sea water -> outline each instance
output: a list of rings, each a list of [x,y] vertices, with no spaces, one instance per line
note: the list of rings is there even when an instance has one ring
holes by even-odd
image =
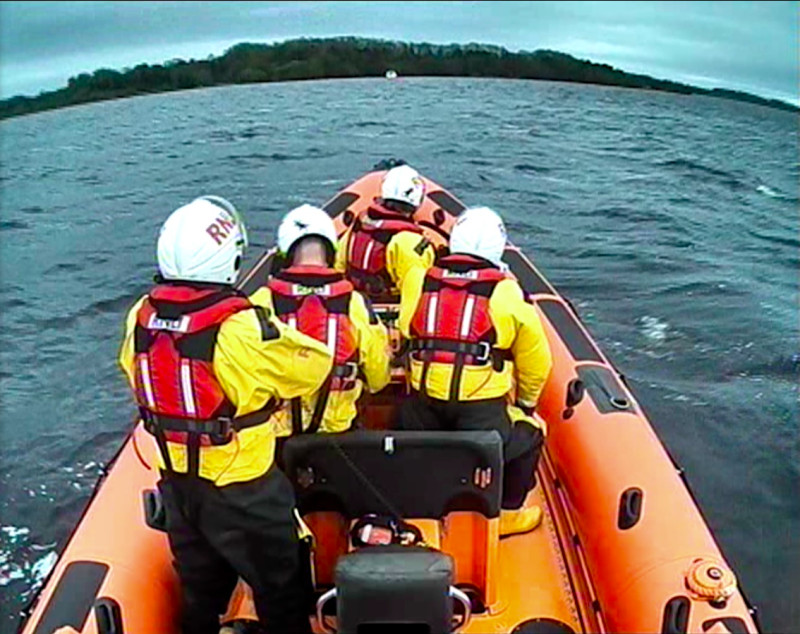
[[[80,516],[103,468],[129,431],[136,410],[116,362],[126,312],[153,279],[158,228],[172,210],[201,194],[225,195],[241,210],[253,242],[246,265],[273,241],[280,215],[302,202],[321,204],[384,158],[402,158],[470,205],[490,205],[505,217],[510,235],[558,290],[572,300],[591,334],[628,382],[662,440],[681,467],[709,525],[769,633],[800,630],[798,451],[798,274],[800,259],[798,224],[798,115],[716,98],[538,81],[401,77],[236,86],[139,97],[70,108],[0,121],[0,633],[14,632],[20,610],[39,587]]]

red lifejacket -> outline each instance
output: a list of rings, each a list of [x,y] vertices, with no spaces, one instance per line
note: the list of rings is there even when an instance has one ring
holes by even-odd
[[[457,400],[462,370],[465,365],[484,365],[491,362],[498,372],[503,369],[503,361],[511,357],[509,351],[494,348],[496,341],[496,334],[489,311],[489,300],[497,284],[508,276],[488,262],[466,255],[451,255],[439,259],[433,267],[427,271],[423,284],[422,294],[410,324],[410,348],[415,358],[424,362],[419,388],[424,393],[428,367],[431,362],[453,364],[455,368],[450,388],[450,400]]]
[[[422,229],[406,214],[386,209],[376,199],[364,215],[355,221],[347,246],[347,256],[346,277],[352,282],[355,289],[373,296],[385,295],[391,291],[393,283],[386,269],[386,249],[389,242],[394,235],[402,231],[406,231],[423,235]]]
[[[233,431],[265,422],[276,408],[276,403],[271,402],[263,409],[243,417],[233,418],[236,409],[223,390],[213,371],[213,355],[219,327],[229,316],[246,309],[256,309],[245,296],[232,288],[199,284],[175,283],[156,286],[147,296],[138,312],[134,336],[136,397],[147,429],[156,436],[167,466],[171,470],[165,441],[189,445],[190,472],[197,467],[197,447],[224,444],[230,441]],[[265,315],[259,315],[263,335],[266,339],[265,327],[275,329],[268,322]]]
[[[356,329],[349,315],[350,300],[354,289],[352,284],[339,272],[323,266],[293,266],[279,272],[268,281],[267,286],[271,291],[274,311],[278,318],[303,333],[327,345],[334,357],[331,373],[321,388],[316,408],[307,432],[315,432],[322,419],[329,392],[353,389],[358,375],[358,339]],[[299,408],[300,400],[293,400],[292,420],[295,433],[302,433]]]

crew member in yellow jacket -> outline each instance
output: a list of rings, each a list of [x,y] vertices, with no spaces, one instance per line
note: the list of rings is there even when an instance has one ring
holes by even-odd
[[[476,207],[464,211],[454,224],[449,241],[449,254],[438,259],[432,269],[413,269],[404,280],[398,326],[408,345],[411,396],[400,408],[398,423],[404,429],[499,430],[504,441],[504,473],[501,533],[505,535],[533,530],[542,519],[539,507],[522,508],[527,494],[535,485],[535,470],[544,436],[532,415],[552,365],[550,348],[535,307],[525,301],[521,286],[507,274],[502,258],[506,242],[506,232],[501,218],[490,208]]]
[[[344,273],[357,290],[371,299],[396,299],[405,276],[411,269],[420,266],[427,268],[432,265],[436,255],[435,247],[425,236],[413,216],[422,203],[425,193],[424,181],[417,171],[404,164],[392,168],[385,173],[381,185],[381,197],[373,200],[366,212],[349,227],[340,240],[335,267]]]
[[[134,393],[146,429],[153,434],[159,447],[161,478],[158,484],[166,512],[166,528],[182,590],[182,633],[187,634],[218,634],[220,621],[239,576],[252,588],[257,614],[267,631],[309,633],[307,571],[301,562],[292,485],[274,463],[276,442],[273,417],[284,399],[301,398],[317,391],[331,371],[333,358],[326,345],[281,323],[257,297],[247,297],[234,288],[247,240],[245,228],[233,204],[220,197],[206,195],[175,210],[161,228],[157,250],[159,270],[155,286],[129,310],[119,361]]]
[[[287,213],[278,227],[277,242],[282,266],[254,296],[265,305],[282,321],[325,344],[334,356],[333,368],[321,389],[311,395],[293,399],[275,416],[277,436],[284,437],[297,433],[340,432],[351,428],[357,416],[357,403],[365,385],[372,394],[380,391],[389,383],[391,354],[386,326],[378,320],[369,303],[340,272],[333,268],[337,241],[334,223],[328,214],[319,208],[304,203]]]

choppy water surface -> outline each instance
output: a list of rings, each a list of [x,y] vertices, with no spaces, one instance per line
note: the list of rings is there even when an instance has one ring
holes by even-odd
[[[282,213],[302,202],[321,203],[383,158],[400,156],[471,205],[491,205],[505,216],[512,239],[526,250],[553,284],[572,300],[598,343],[627,378],[666,446],[682,466],[706,518],[768,632],[800,631],[798,451],[798,276],[800,252],[798,233],[798,119],[792,114],[724,100],[544,82],[432,79],[321,81],[209,89],[107,102],[0,122],[0,412],[3,421],[0,454],[0,632],[15,632],[17,613],[38,586],[78,518],[104,465],[121,443],[135,413],[116,361],[124,314],[152,278],[157,230],[170,211],[197,195],[215,193],[228,197],[242,210],[254,243],[268,245]]]

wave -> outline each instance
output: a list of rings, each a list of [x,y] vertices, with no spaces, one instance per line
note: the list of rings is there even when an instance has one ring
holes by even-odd
[[[0,526],[1,542],[10,548],[0,550],[0,587],[7,586],[16,581],[26,581],[26,591],[22,593],[22,598],[27,599],[44,581],[57,560],[57,553],[54,548],[55,544],[40,545],[30,541],[30,529],[26,527],[7,526]]]
[[[281,162],[305,160],[315,158],[328,158],[336,155],[330,152],[324,152],[316,148],[310,148],[305,153],[299,154],[287,154],[279,152],[274,152],[270,154],[256,153],[229,155],[225,159],[236,162],[260,161],[267,162]]]
[[[690,249],[695,247],[696,243],[690,240],[673,236],[666,236],[659,239],[653,243],[654,245],[666,247],[670,249]]]
[[[59,263],[50,268],[45,271],[44,275],[48,275],[60,272],[78,272],[83,270],[86,268],[84,264],[74,263]]]
[[[622,220],[638,224],[649,223],[675,224],[675,220],[672,215],[652,209],[644,209],[636,207],[632,207],[618,205],[614,206],[600,206],[577,212],[576,214],[585,217],[600,217],[604,219],[617,220]]]
[[[693,297],[709,297],[718,296],[723,294],[727,297],[747,296],[749,293],[737,286],[733,286],[723,282],[713,280],[706,282],[685,282],[685,283],[666,286],[662,292],[665,294]]]
[[[694,160],[681,158],[668,160],[657,164],[664,168],[683,171],[688,175],[695,178],[704,178],[709,176],[713,177],[723,184],[735,189],[742,189],[745,185],[741,178],[730,172],[705,165]]]
[[[622,182],[648,181],[653,180],[654,176],[652,174],[642,173],[634,173],[620,176],[619,181]]]
[[[236,135],[230,131],[224,130],[213,130],[208,133],[208,137],[210,140],[229,141],[236,141]]]
[[[615,250],[610,250],[610,247],[591,246],[583,249],[574,253],[573,258],[575,260],[597,259],[600,260],[613,260],[621,262],[625,262],[640,261],[642,258],[641,254],[635,252]]]
[[[12,220],[8,221],[0,221],[0,231],[8,231],[24,229],[31,229],[30,225],[21,221]]]
[[[756,191],[765,195],[772,198],[783,198],[783,195],[778,192],[767,186],[762,184],[757,186]]]
[[[105,314],[122,314],[133,305],[136,300],[144,294],[144,290],[134,293],[127,293],[111,299],[97,301],[82,309],[70,315],[53,317],[45,319],[40,319],[35,321],[37,327],[44,329],[55,328],[60,329],[73,326],[79,320]]]
[[[790,202],[796,204],[800,199],[800,198],[785,193],[780,190],[761,183],[756,188],[756,192],[773,199]]]
[[[4,312],[14,308],[20,308],[25,307],[30,305],[29,302],[21,298],[11,298],[0,301],[0,308]]]
[[[248,139],[255,138],[263,134],[255,127],[250,127],[243,130],[238,133],[239,138]]]
[[[732,370],[728,372],[728,376],[749,377],[767,377],[781,379],[789,379],[793,380],[800,376],[800,353],[792,353],[794,354],[780,355],[766,362],[752,363]]]
[[[97,301],[78,313],[84,315],[95,315],[109,313],[116,313],[129,307],[140,297],[142,293],[127,293],[111,299]]]
[[[513,169],[517,171],[524,172],[539,173],[546,174],[552,172],[551,168],[523,163],[514,165]]]
[[[372,121],[368,120],[366,121],[362,121],[353,123],[352,125],[357,128],[361,128],[376,127],[384,128],[391,127],[386,122],[376,121]]]
[[[99,185],[102,181],[101,177],[97,174],[88,174],[90,175],[78,176],[76,179],[78,182],[91,185]]]
[[[71,168],[48,167],[43,169],[39,175],[42,180],[46,179],[57,174],[69,172]]]
[[[90,254],[84,256],[84,262],[88,264],[96,265],[108,263],[111,257],[98,254]]]
[[[649,340],[657,343],[661,343],[667,339],[667,333],[669,329],[669,325],[667,322],[651,316],[645,315],[639,319],[639,324],[642,334]]]
[[[765,242],[795,249],[800,248],[800,238],[789,236],[790,235],[784,236],[768,233],[762,231],[748,230],[749,235]]]
[[[74,465],[79,464],[79,460],[86,456],[97,456],[101,453],[109,453],[113,456],[113,449],[118,446],[128,430],[120,431],[102,431],[92,435],[92,437],[73,447],[67,459],[62,466],[62,468],[68,467],[75,471]],[[87,476],[99,477],[104,469],[104,465],[97,462],[92,461],[83,465],[78,473],[79,477],[82,474]],[[135,417],[135,414],[131,412],[131,423]],[[101,451],[101,449],[108,451]]]

